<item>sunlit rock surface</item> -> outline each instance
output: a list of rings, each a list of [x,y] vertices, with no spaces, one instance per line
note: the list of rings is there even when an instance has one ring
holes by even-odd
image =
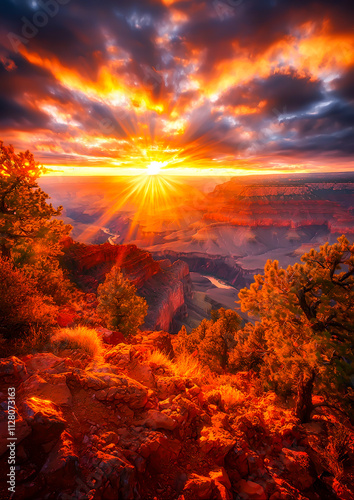
[[[0,359],[0,366],[5,376],[0,379],[0,428],[6,436],[7,412],[6,392],[9,384],[16,388],[17,476],[17,498],[30,500],[91,498],[98,500],[121,498],[125,500],[232,500],[236,499],[251,500],[347,500],[353,497],[353,448],[344,465],[344,474],[341,481],[335,479],[322,454],[326,448],[329,423],[324,420],[300,426],[290,409],[272,393],[259,395],[254,391],[252,373],[228,375],[228,383],[239,391],[237,401],[222,402],[222,398],[215,396],[216,379],[200,372],[191,376],[179,372],[168,332],[152,332],[140,334],[129,343],[106,344],[102,356],[94,359],[77,351],[66,350],[65,355],[48,353]],[[69,392],[71,397],[60,401],[54,388],[43,396],[29,394],[52,384],[56,376]],[[5,441],[0,438],[0,469],[7,470],[7,449]],[[0,498],[7,498],[7,484],[0,481]],[[163,350],[171,356],[161,359],[153,353]]]

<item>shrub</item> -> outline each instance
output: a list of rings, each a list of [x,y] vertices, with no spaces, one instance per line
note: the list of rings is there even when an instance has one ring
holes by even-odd
[[[173,363],[172,361],[166,354],[159,350],[154,350],[148,354],[147,360],[148,364],[155,365],[157,366],[155,367],[162,368],[170,372],[173,372]]]
[[[74,328],[64,328],[59,330],[52,336],[51,340],[53,344],[57,344],[59,348],[64,349],[66,348],[71,349],[81,349],[93,357],[101,355],[103,350],[103,344],[96,330],[88,328],[84,326],[78,326]]]
[[[43,295],[37,290],[35,281],[30,279],[23,271],[15,268],[9,259],[0,259],[0,327],[5,336],[17,336],[20,334],[27,334],[41,328],[50,326],[54,324],[58,309],[53,303],[52,299]]]
[[[226,369],[228,364],[228,353],[231,347],[235,344],[234,337],[242,321],[239,315],[231,309],[227,310],[221,308],[211,313],[212,320],[203,320],[197,328],[193,329],[189,336],[184,328],[180,331],[174,344],[177,353],[181,353],[186,352],[190,354],[196,354],[203,365],[207,366],[214,371],[219,373]]]
[[[136,288],[128,279],[124,278],[123,274],[118,266],[114,266],[111,271],[107,275],[104,283],[99,286],[98,291],[98,304],[97,311],[101,316],[108,328],[118,329],[123,335],[127,336],[136,333],[137,328],[144,323],[148,307],[145,299],[136,295]]]

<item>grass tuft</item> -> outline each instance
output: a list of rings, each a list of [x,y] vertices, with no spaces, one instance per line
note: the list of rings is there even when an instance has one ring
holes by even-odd
[[[152,364],[159,368],[161,368],[173,375],[177,376],[197,379],[201,381],[207,377],[209,373],[200,363],[198,359],[187,353],[183,352],[176,358],[172,360],[165,354],[159,350],[155,350],[148,355],[147,363]]]
[[[63,328],[59,330],[52,336],[51,340],[53,344],[57,344],[62,349],[81,349],[93,357],[96,357],[102,354],[103,348],[102,342],[96,330],[82,326],[78,326],[74,328]]]

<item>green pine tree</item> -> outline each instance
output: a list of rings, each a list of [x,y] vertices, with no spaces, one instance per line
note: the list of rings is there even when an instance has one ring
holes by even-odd
[[[312,395],[313,390],[329,399],[343,400],[350,397],[350,379],[354,372],[354,248],[343,235],[335,245],[324,244],[318,252],[313,249],[301,258],[303,263],[290,266],[285,270],[279,267],[278,262],[268,260],[263,275],[255,275],[255,281],[251,286],[240,291],[239,296],[242,310],[259,317],[265,332],[267,351],[262,369],[264,378],[268,380],[270,387],[283,392],[297,392],[296,414],[303,421],[308,421],[313,410]]]
[[[97,312],[100,314],[108,328],[117,329],[126,336],[136,333],[138,327],[143,324],[146,316],[148,307],[145,299],[136,295],[136,288],[128,279],[124,278],[123,274],[118,266],[114,266],[110,272],[106,276],[105,282],[98,287],[98,303]]]

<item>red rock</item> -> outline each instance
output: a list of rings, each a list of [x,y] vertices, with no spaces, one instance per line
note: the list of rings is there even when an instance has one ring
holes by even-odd
[[[186,484],[185,484],[183,492],[190,497],[200,500],[210,500],[212,497],[212,493],[215,486],[214,481],[210,478],[193,474]]]
[[[24,380],[27,376],[27,372],[25,364],[21,360],[14,356],[7,358],[0,358],[0,377],[12,376],[17,379]]]
[[[344,484],[336,479],[334,479],[331,485],[335,493],[338,497],[341,500],[352,500],[354,497],[354,490],[353,485],[350,489],[349,485]]]
[[[9,420],[8,415],[8,409],[7,402],[5,402],[0,405],[0,456],[2,456],[5,452],[9,450],[7,445],[11,442],[8,439],[9,436],[8,425]],[[11,406],[11,410],[14,409],[15,413],[15,421],[14,419],[15,428],[16,446],[28,436],[32,431],[31,427],[27,423],[18,412],[16,407],[12,408]]]
[[[128,367],[128,375],[135,380],[141,383],[151,389],[155,389],[156,385],[155,382],[155,378],[150,366],[144,365],[139,363],[137,364],[133,364]]]
[[[147,467],[154,472],[162,471],[165,464],[177,459],[182,446],[179,440],[170,439],[157,432],[153,434],[142,443],[137,451],[144,458],[148,459],[147,463]]]
[[[70,365],[70,360],[56,356],[51,353],[39,353],[29,357],[25,362],[26,366],[29,371],[51,373],[51,374],[67,372]]]
[[[47,400],[43,400],[36,397],[32,397],[25,400],[22,404],[22,414],[24,418],[33,431],[33,439],[40,443],[48,443],[59,437],[66,427],[66,422],[63,417],[61,411],[51,402]]]
[[[72,401],[72,395],[66,383],[65,377],[60,379],[54,380],[55,383],[49,383],[37,374],[33,375],[24,382],[21,389],[28,396],[33,396],[44,400],[48,400],[60,406],[65,405],[70,405]]]
[[[47,459],[40,472],[40,474],[43,478],[46,484],[55,490],[59,490],[74,486],[77,474],[76,465],[77,467],[78,458],[74,452],[70,437],[65,431],[56,445],[49,454]]]
[[[267,500],[267,496],[263,488],[260,484],[242,479],[238,484],[237,488],[239,497],[243,500]]]
[[[217,481],[222,484],[228,489],[231,489],[231,483],[225,468],[218,469],[220,470],[210,472],[209,475],[213,480]]]
[[[81,287],[85,292],[95,292],[99,284],[103,282],[106,274],[110,271],[114,264],[118,264],[123,270],[128,279],[133,282],[138,289],[140,295],[146,298],[149,306],[143,329],[148,330],[163,330],[168,331],[174,317],[182,314],[185,307],[185,296],[191,293],[191,288],[188,265],[180,260],[162,268],[159,263],[152,258],[151,254],[132,245],[112,245],[108,243],[101,245],[86,245],[66,240],[64,252],[64,262],[71,271],[72,277]]]
[[[233,497],[230,491],[222,484],[218,482],[215,482],[215,487],[214,496],[215,500],[231,500],[234,498]]]
[[[212,426],[214,427],[204,427],[201,432],[201,436],[199,440],[200,451],[205,454],[210,454],[214,459],[216,463],[220,464],[224,464],[224,459],[228,452],[235,446],[236,440],[229,432],[222,428]]]
[[[135,347],[130,345],[121,343],[112,348],[105,354],[104,359],[108,362],[122,369],[126,369],[128,367],[135,352]]]
[[[144,425],[152,429],[161,429],[172,430],[176,428],[177,424],[175,420],[164,413],[156,410],[149,410],[147,413],[147,417],[140,422],[140,425]]]
[[[135,468],[123,456],[118,457],[98,451],[95,457],[95,466],[91,474],[95,489],[99,491],[98,495],[93,498],[101,498],[104,500],[110,500],[112,492],[116,495],[112,499],[118,498],[124,500],[135,500],[136,497],[135,492],[137,483],[136,481]],[[102,497],[99,496],[101,493]]]
[[[114,345],[120,344],[125,342],[126,339],[122,333],[118,331],[113,331],[102,327],[99,327],[96,329],[100,336],[103,342],[107,344]]]
[[[57,318],[57,322],[60,327],[63,328],[73,325],[74,322],[77,316],[76,310],[70,307],[63,307],[59,309],[59,312]]]
[[[283,447],[280,458],[286,469],[286,478],[297,488],[301,491],[305,490],[311,487],[315,480],[316,479],[315,470],[309,456],[306,452],[291,450]]]
[[[172,358],[174,354],[172,343],[172,335],[164,331],[155,331],[151,332],[144,332],[140,339],[143,345],[160,351]]]

